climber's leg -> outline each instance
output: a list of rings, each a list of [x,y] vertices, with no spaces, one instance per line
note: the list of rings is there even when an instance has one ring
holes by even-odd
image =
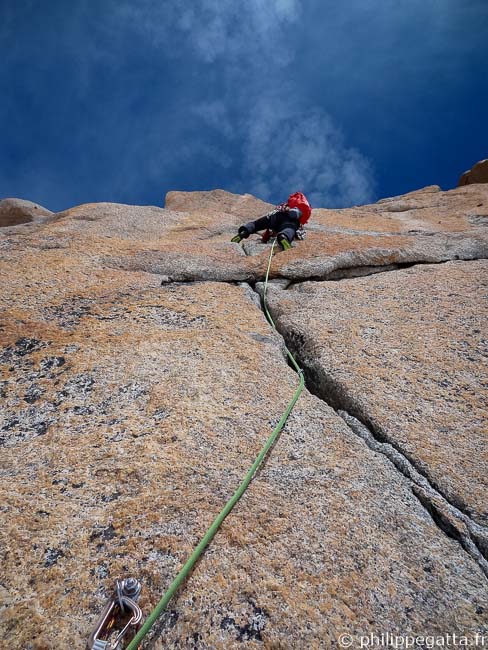
[[[239,228],[237,235],[230,240],[235,243],[239,243],[242,239],[246,239],[252,234],[260,230],[265,229],[269,227],[269,216],[265,216],[254,221],[249,222]]]

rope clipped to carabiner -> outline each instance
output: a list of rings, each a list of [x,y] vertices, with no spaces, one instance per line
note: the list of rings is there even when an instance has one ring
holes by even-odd
[[[122,648],[121,643],[127,641],[127,636],[133,636],[139,628],[139,624],[142,619],[142,612],[137,604],[142,588],[141,582],[134,578],[128,578],[121,581],[117,580],[113,595],[107,602],[88,641],[88,650],[118,650]]]

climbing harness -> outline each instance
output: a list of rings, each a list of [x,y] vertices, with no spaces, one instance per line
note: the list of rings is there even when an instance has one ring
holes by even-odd
[[[120,650],[125,647],[125,642],[129,634],[132,638],[139,628],[139,624],[142,619],[142,612],[137,604],[142,588],[141,582],[134,578],[128,578],[122,581],[116,580],[115,590],[112,596],[107,602],[88,641],[88,650]],[[117,634],[112,642],[110,638]]]
[[[151,629],[157,620],[166,608],[170,600],[189,575],[195,564],[214,537],[225,519],[245,492],[249,484],[282,430],[290,413],[304,388],[304,374],[290,351],[284,346],[288,356],[299,377],[299,384],[293,396],[273,431],[238,488],[215,519],[193,552],[167,590],[130,643],[126,646],[126,650],[138,650],[139,645]],[[271,249],[266,273],[263,292],[263,308],[267,319],[272,327],[276,330],[276,326],[267,308],[266,297],[269,276],[276,240],[275,238]],[[103,650],[107,648],[119,650],[119,646],[91,645],[90,650]]]

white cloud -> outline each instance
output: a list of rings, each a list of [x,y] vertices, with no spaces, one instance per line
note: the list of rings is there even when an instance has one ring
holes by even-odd
[[[159,0],[140,0],[136,3],[128,0],[118,3],[111,20],[145,35],[152,47],[167,49],[168,44],[181,45],[183,40],[186,46],[194,50],[203,61],[210,64],[222,59],[225,64],[233,65],[246,61],[259,59],[257,53],[262,54],[258,64],[286,64],[290,59],[290,50],[280,44],[278,37],[282,29],[298,20],[301,13],[300,0],[248,0],[244,3],[236,0],[198,0],[183,10],[178,0],[167,1],[163,3]]]
[[[231,162],[222,149],[232,150],[234,168],[241,178],[234,188],[242,192],[251,192],[269,200],[296,189],[304,189],[316,205],[347,205],[373,200],[373,174],[369,163],[358,151],[346,145],[339,128],[324,111],[316,107],[304,108],[295,96],[294,82],[287,79],[286,72],[301,45],[290,37],[294,32],[286,29],[296,25],[301,36],[302,3],[298,0],[250,0],[246,3],[238,3],[234,0],[200,0],[180,14],[176,24],[180,34],[205,63],[218,65],[222,74],[230,83],[223,83],[220,97],[204,100],[191,110],[202,122],[202,138],[209,137],[207,126],[220,140],[204,148],[204,160],[213,160],[220,166],[230,167]],[[282,89],[279,96],[268,96],[273,92],[265,87],[268,81]],[[240,75],[240,70],[246,66],[255,73]],[[147,0],[138,6],[140,11],[153,3]],[[236,91],[235,78],[242,78],[242,83]]]
[[[359,151],[347,146],[340,129],[325,112],[317,110],[302,111],[299,107],[286,103],[286,99],[261,99],[248,116],[247,131],[244,135],[242,179],[239,190],[250,192],[272,202],[283,200],[284,196],[296,190],[303,191],[316,207],[341,206],[366,203],[374,198],[374,181],[372,169],[368,161]]]
[[[295,57],[306,35],[305,4],[300,0],[196,0],[184,7],[176,0],[119,0],[118,4],[94,14],[82,3],[68,15],[57,16],[63,51],[75,59],[76,87],[80,100],[91,99],[89,115],[72,136],[74,150],[84,153],[75,160],[91,198],[97,186],[104,196],[122,197],[129,202],[142,186],[185,177],[190,187],[196,170],[202,179],[235,191],[250,192],[274,202],[295,189],[303,189],[315,205],[343,205],[368,201],[372,196],[372,174],[366,158],[346,144],[338,127],[321,106],[305,106],[301,90],[303,80],[293,77]],[[125,87],[115,83],[116,93],[109,102],[99,89],[100,70],[116,81],[135,51],[149,58],[151,70],[161,70],[161,82],[147,88],[135,76]],[[177,64],[182,76],[176,87],[165,84],[165,70]],[[46,179],[45,188],[37,188],[41,204],[53,189],[54,179]],[[31,161],[32,174],[47,175],[46,167],[36,159]],[[79,49],[80,33],[90,33],[85,47]],[[110,106],[111,118],[106,119],[102,106]],[[65,172],[54,165],[59,180]],[[101,171],[95,180],[94,168]]]
[[[178,57],[184,49],[195,52],[199,61],[207,64],[211,76],[213,68],[219,75],[219,96],[211,95],[184,109],[196,137],[183,136],[180,142],[172,136],[173,145],[171,159],[164,155],[165,149],[156,145],[166,137],[160,130],[167,121],[162,107],[160,116],[154,113],[141,116],[138,121],[138,132],[128,138],[129,159],[145,159],[143,174],[156,178],[164,169],[190,167],[195,161],[214,170],[231,170],[240,177],[233,189],[253,193],[271,201],[297,188],[305,191],[315,205],[345,205],[370,201],[373,197],[372,172],[367,160],[357,151],[347,146],[339,128],[321,108],[315,107],[304,108],[296,94],[296,85],[289,75],[290,66],[300,46],[300,38],[293,39],[294,30],[304,39],[302,19],[305,10],[301,0],[248,0],[245,4],[234,0],[198,0],[183,9],[177,0],[169,0],[163,3],[158,0],[121,0],[108,21],[104,21],[97,39],[99,48],[106,42],[110,59],[122,55],[131,35],[142,35],[155,55]],[[172,125],[183,134],[185,128],[172,118]]]
[[[229,139],[233,138],[235,134],[234,129],[226,104],[221,100],[208,100],[200,103],[193,107],[192,108],[192,113],[202,119],[202,120],[206,125],[211,127]]]

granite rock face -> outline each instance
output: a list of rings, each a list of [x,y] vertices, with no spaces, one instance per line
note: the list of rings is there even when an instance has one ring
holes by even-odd
[[[310,381],[320,395],[335,407],[349,412],[368,426],[379,440],[390,443],[410,460],[450,502],[482,525],[488,527],[488,473],[487,419],[488,387],[486,380],[488,298],[488,260],[450,262],[443,265],[424,265],[371,277],[333,282],[308,282],[296,284],[287,291],[272,286],[269,297],[270,308],[278,327],[309,373]]]
[[[488,562],[486,495],[486,285],[486,255],[488,189],[478,185],[442,193],[436,187],[349,210],[315,210],[307,239],[274,256],[268,300],[282,336],[306,368],[307,386],[271,453],[143,648],[221,649],[334,648],[343,634],[352,635],[354,648],[368,634],[487,634]],[[168,194],[166,208],[89,203],[52,216],[48,222],[2,228],[0,235],[1,302],[0,341],[0,462],[1,526],[0,638],[9,649],[50,650],[67,647],[82,650],[116,578],[134,575],[143,582],[142,609],[148,614],[244,476],[293,395],[299,380],[285,358],[282,338],[266,322],[253,284],[264,277],[270,249],[255,237],[240,247],[228,241],[241,223],[271,208],[253,197],[217,192]],[[470,260],[402,269],[398,266],[456,259]],[[332,282],[330,278],[368,276]]]
[[[42,206],[32,202],[20,199],[12,198],[7,198],[0,201],[0,227],[4,227],[33,222],[40,223],[47,220],[53,213]]]
[[[463,186],[474,183],[488,183],[488,159],[485,159],[478,162],[469,170],[464,173],[459,179],[458,186]]]
[[[257,234],[240,245],[229,242],[239,225],[270,210],[272,206],[248,195],[240,196],[217,190],[209,193],[168,193],[168,209],[104,203],[82,205],[58,214],[39,232],[25,224],[23,235],[26,246],[33,239],[38,244],[61,246],[111,268],[156,273],[169,282],[212,280],[229,282],[242,281],[253,283],[264,278],[270,247],[261,243]],[[474,259],[488,257],[488,185],[475,185],[444,192],[432,187],[371,205],[342,210],[315,209],[304,242],[295,243],[293,249],[275,257],[271,277],[288,279],[292,281],[308,279],[333,279],[386,270],[420,262],[436,263],[456,259]]]

